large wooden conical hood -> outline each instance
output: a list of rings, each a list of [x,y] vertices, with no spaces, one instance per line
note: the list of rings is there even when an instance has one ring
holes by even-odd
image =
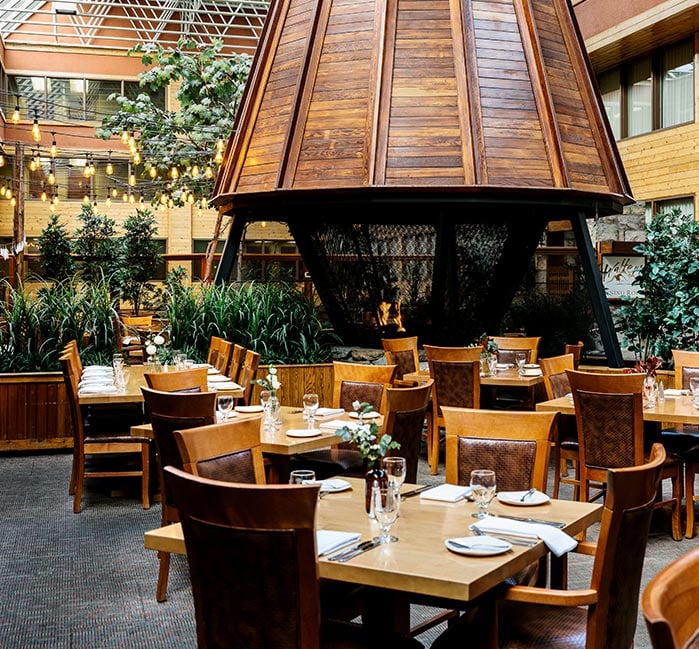
[[[397,189],[419,194],[437,189],[486,192],[547,189],[602,195],[625,203],[630,192],[592,82],[569,4],[562,0],[273,0],[240,116],[217,185],[218,201],[250,206],[254,194],[288,190]],[[269,206],[270,195],[261,200]]]
[[[550,220],[571,219],[601,335],[611,366],[622,362],[585,218],[619,212],[632,197],[582,46],[572,10],[566,0],[273,0],[236,124],[218,179],[214,199],[221,213],[235,216],[216,280],[226,281],[234,272],[236,251],[247,221],[280,220],[287,223],[335,329],[347,344],[391,333],[377,326],[380,305],[402,303],[405,328],[430,342],[468,344],[482,331],[496,332]]]

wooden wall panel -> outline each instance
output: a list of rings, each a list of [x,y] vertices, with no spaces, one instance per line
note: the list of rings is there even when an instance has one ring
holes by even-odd
[[[325,364],[301,365],[275,365],[278,371],[277,375],[282,387],[279,392],[279,398],[282,405],[303,408],[303,394],[314,392],[318,394],[321,407],[330,407],[332,403],[334,375],[332,362]],[[251,399],[251,403],[255,404],[259,403],[260,386],[255,385]],[[266,376],[268,366],[259,366],[257,378]]]

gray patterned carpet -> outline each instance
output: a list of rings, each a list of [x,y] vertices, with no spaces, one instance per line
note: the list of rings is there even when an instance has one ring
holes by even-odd
[[[156,554],[143,549],[143,532],[159,525],[160,508],[157,503],[148,511],[142,510],[138,496],[114,498],[101,490],[103,480],[87,488],[82,514],[72,514],[72,501],[67,492],[71,458],[67,453],[10,455],[0,457],[3,479],[0,494],[0,576],[0,649],[102,649],[196,647],[193,608],[185,558],[173,556],[167,602],[158,605],[154,597],[157,569]],[[672,542],[663,520],[652,534],[647,555],[644,583],[662,566],[697,545],[699,539]],[[589,575],[589,558],[576,558],[571,564],[571,583],[584,585]],[[636,636],[636,649],[650,646],[641,621]],[[423,481],[442,482],[444,475],[428,476],[423,465],[420,470]],[[426,647],[430,645],[438,629],[419,637]],[[426,613],[422,608],[413,612],[417,619]]]

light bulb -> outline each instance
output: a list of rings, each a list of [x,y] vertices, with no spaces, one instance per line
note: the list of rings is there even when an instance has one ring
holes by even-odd
[[[218,138],[217,142],[216,147],[218,151],[222,152],[224,148],[224,142],[222,138]]]
[[[18,124],[20,120],[20,110],[19,103],[17,103],[11,117],[11,120],[13,124]]]
[[[59,201],[60,203],[58,195],[55,195],[53,199],[53,204],[58,207]]]
[[[132,187],[136,185],[136,178],[134,174],[132,173],[131,173],[128,180],[128,184]]]
[[[57,154],[57,147],[56,142],[54,137],[51,147],[50,152],[50,156],[51,158],[55,158]]]
[[[133,163],[136,164],[140,164],[141,160],[141,156],[139,152],[136,150],[133,154]]]
[[[135,197],[131,192],[129,195],[129,203],[133,204],[135,201]]]
[[[153,165],[149,169],[149,174],[151,178],[156,178],[158,174],[158,172],[157,167]]]
[[[55,175],[52,170],[51,172],[50,170],[49,176],[48,174],[47,182],[52,185],[55,184]]]
[[[128,195],[125,191],[122,196],[123,203],[128,201]]]
[[[36,160],[32,159],[29,164],[29,167],[30,171],[34,171],[36,170],[36,166],[35,161]]]
[[[127,131],[128,130],[123,130],[121,135],[121,139],[122,143],[127,144],[129,141],[129,135]]]
[[[199,168],[197,164],[194,164],[191,169],[191,176],[194,178],[198,177],[200,172]]]
[[[112,197],[116,198],[118,194],[117,188],[115,187],[113,188],[112,189]]]
[[[171,168],[170,175],[173,180],[174,180],[178,178],[179,176],[179,172],[176,166],[174,166]]]
[[[32,128],[32,135],[35,142],[39,142],[41,139],[41,134],[37,117],[35,116]]]
[[[54,213],[55,212],[55,208],[52,202],[49,206],[50,212]]]
[[[108,193],[107,196],[105,203],[107,207],[111,207],[112,204],[111,197]]]
[[[195,202],[195,198],[193,193],[190,193],[187,199],[187,201],[191,204],[193,204]]]
[[[5,185],[2,185],[0,188],[0,196],[5,196],[7,189]]]
[[[88,195],[84,195],[83,199],[83,203],[86,205],[90,204],[90,198]]]
[[[7,199],[11,199],[13,197],[13,193],[11,189],[9,187],[6,192],[6,197]]]
[[[16,206],[17,202],[15,197],[12,197],[10,203],[11,201],[11,206],[14,207]]]
[[[221,152],[219,151],[218,151],[215,156],[214,161],[218,164],[220,165],[223,161],[223,156]]]
[[[106,175],[112,176],[114,172],[113,165],[111,161],[109,161],[106,166],[105,171]]]
[[[0,153],[0,167],[5,166],[6,162],[5,155]]]
[[[207,165],[205,169],[205,176],[207,179],[211,179],[213,176],[213,171],[211,167]]]
[[[41,196],[41,200],[42,202],[46,202],[47,198],[47,195],[45,191],[42,191]]]
[[[173,208],[174,206],[174,200],[171,198],[170,197],[167,204],[169,208]]]

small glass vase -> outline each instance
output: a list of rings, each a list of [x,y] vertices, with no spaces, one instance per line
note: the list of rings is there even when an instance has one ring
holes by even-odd
[[[482,353],[480,357],[480,372],[481,376],[491,376],[491,371],[490,354],[486,353]]]
[[[657,382],[655,376],[647,374],[644,379],[643,386],[643,393],[646,400],[647,401],[646,408],[654,408],[656,404],[657,394]]]
[[[281,411],[281,407],[277,395],[272,395],[264,406],[264,426],[266,430],[279,430],[282,424]]]
[[[380,488],[385,488],[388,484],[388,476],[386,472],[381,466],[380,460],[375,461],[370,463],[369,467],[365,475],[365,503],[366,511],[370,518],[374,518],[372,503],[372,491],[374,486],[376,485]]]

